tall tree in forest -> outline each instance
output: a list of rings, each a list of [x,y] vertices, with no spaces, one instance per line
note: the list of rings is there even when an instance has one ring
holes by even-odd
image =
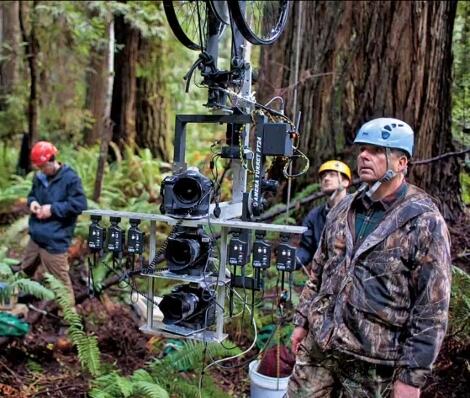
[[[341,158],[353,163],[351,145],[357,130],[364,121],[383,116],[397,117],[409,123],[415,130],[415,159],[425,159],[453,150],[451,131],[451,100],[452,34],[457,2],[385,2],[365,1],[353,2],[303,1],[293,3],[287,30],[276,44],[263,49],[261,57],[262,66],[258,86],[258,99],[264,101],[272,94],[285,95],[288,115],[292,109],[294,88],[297,88],[297,107],[302,113],[300,149],[309,155],[311,166],[308,177],[311,181],[320,163],[329,158]],[[459,173],[460,167],[456,158],[448,158],[442,161],[412,168],[409,179],[440,200],[440,206],[446,219],[452,219],[461,212]],[[294,52],[297,39],[300,43],[298,81],[294,80],[296,56]],[[296,34],[298,23],[301,27],[299,38]]]
[[[28,103],[28,124],[29,144],[31,145],[38,140],[39,136],[38,122],[39,118],[38,82],[38,75],[39,71],[38,66],[39,42],[36,35],[37,11],[38,1],[33,1],[31,6],[26,2],[20,2],[19,9],[19,19],[22,37],[24,43],[25,53],[30,75],[30,91]]]
[[[112,140],[122,148],[124,144],[134,144],[136,132],[135,128],[136,78],[136,72],[138,57],[138,46],[140,34],[139,30],[135,27],[122,15],[115,15],[115,39],[118,50],[115,56],[115,73],[111,114],[111,118],[114,123],[113,136]]]
[[[106,86],[107,81],[106,74],[108,70],[107,65],[107,49],[102,46],[97,47],[91,52],[89,64],[86,76],[86,83],[87,89],[85,106],[90,112],[94,121],[92,125],[85,132],[85,142],[88,146],[98,142],[104,125],[105,110]]]
[[[106,114],[106,109],[111,107],[111,102],[107,103],[108,85],[109,81],[109,32],[111,31],[109,26],[111,17],[109,16],[106,21],[107,29],[107,36],[106,40],[97,40],[92,44],[86,76],[86,93],[85,106],[90,112],[93,119],[93,124],[89,127],[85,129],[85,144],[90,145],[98,142],[104,129],[105,119],[111,115]],[[100,14],[99,10],[95,9],[87,10],[90,19],[99,18]],[[112,97],[108,99],[111,101]]]
[[[106,54],[106,74],[107,78],[104,84],[105,90],[105,96],[103,110],[102,125],[102,129],[100,133],[100,148],[93,194],[93,200],[98,203],[100,199],[104,177],[105,166],[107,161],[109,145],[111,141],[113,132],[113,122],[111,118],[112,97],[114,77],[114,51],[115,45],[114,22],[111,15],[108,24],[108,44]]]
[[[164,69],[165,61],[165,50],[163,41],[165,20],[161,4],[146,2],[127,2],[124,9],[119,12],[115,19],[116,43],[118,49],[115,60],[115,73],[112,109],[112,119],[115,124],[113,135],[113,141],[121,147],[125,144],[134,145],[149,148],[153,155],[168,161],[169,153],[168,116],[168,95]]]
[[[0,64],[0,110],[4,110],[6,96],[10,95],[18,78],[18,60],[20,39],[19,34],[19,1],[5,1],[0,3]]]
[[[163,63],[164,56],[163,42],[161,38],[153,38],[141,37],[139,48],[139,63],[137,83],[136,124],[137,135],[136,139],[136,143],[141,147],[149,148],[154,156],[165,161],[169,161],[170,153],[169,116],[167,99],[168,95],[166,88],[166,82]]]

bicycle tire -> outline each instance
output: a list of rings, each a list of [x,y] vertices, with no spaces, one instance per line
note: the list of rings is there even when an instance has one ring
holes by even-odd
[[[199,1],[195,0],[189,1],[176,1],[164,0],[163,5],[166,17],[172,31],[176,37],[183,45],[192,50],[200,51],[205,49],[206,34],[208,26],[208,5],[207,1]],[[222,33],[225,25],[217,19],[217,25],[215,28],[219,37]],[[199,22],[197,6],[201,15],[201,19]],[[201,26],[202,32],[198,31]],[[201,32],[203,44],[201,43]]]
[[[289,0],[265,1],[266,0],[237,1],[228,0],[228,5],[233,19],[244,38],[255,45],[266,45],[271,44],[277,40],[285,28],[289,11]],[[243,11],[244,4],[246,12]],[[245,18],[246,14],[250,18]]]
[[[230,25],[230,16],[228,8],[227,1],[213,0],[208,0],[212,11],[218,19],[218,20],[226,25]]]

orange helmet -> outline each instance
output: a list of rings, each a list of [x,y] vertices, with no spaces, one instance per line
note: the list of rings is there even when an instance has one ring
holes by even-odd
[[[46,162],[50,161],[51,158],[58,153],[57,149],[54,145],[49,142],[45,141],[38,141],[33,147],[31,151],[31,160],[33,164],[37,167],[44,165]]]

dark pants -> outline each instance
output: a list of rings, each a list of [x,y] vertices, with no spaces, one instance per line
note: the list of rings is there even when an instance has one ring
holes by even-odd
[[[289,381],[287,397],[292,398],[325,398],[336,397],[359,398],[383,398],[391,396],[394,378],[394,368],[389,366],[371,364],[342,353],[335,351],[322,352],[318,347],[309,333],[300,345],[292,375]]]

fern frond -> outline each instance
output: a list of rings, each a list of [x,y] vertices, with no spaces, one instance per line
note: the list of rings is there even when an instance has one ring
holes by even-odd
[[[138,369],[132,374],[131,379],[132,381],[136,382],[140,381],[145,382],[151,382],[149,383],[155,382],[150,374],[150,373],[143,369]]]
[[[179,370],[200,369],[201,367],[204,349],[204,344],[194,340],[184,340],[182,348],[170,354],[163,359],[162,363],[164,364],[171,365]],[[208,343],[207,350],[212,358],[236,355],[242,351],[238,348],[233,348],[236,347],[233,343],[229,342],[224,344],[227,348],[217,343]]]
[[[120,376],[116,378],[116,382],[115,380],[116,385],[119,389],[120,395],[121,395],[125,398],[127,398],[131,396],[133,392],[133,385],[132,381],[127,379],[127,378]]]
[[[116,398],[116,396],[111,394],[110,393],[94,389],[88,392],[88,396],[91,398]]]
[[[45,273],[45,279],[55,294],[57,302],[62,309],[65,319],[69,325],[68,328],[69,335],[78,352],[78,357],[82,368],[87,369],[92,376],[98,376],[101,372],[100,353],[96,336],[87,336],[83,330],[81,319],[72,303],[71,298],[68,291],[62,283],[51,274]]]
[[[18,287],[19,290],[23,292],[34,296],[42,300],[52,300],[54,297],[54,293],[49,289],[44,286],[38,282],[26,278],[22,278],[17,280],[12,283],[12,288]]]
[[[122,396],[121,391],[118,385],[118,380],[122,378],[117,371],[112,370],[110,373],[102,375],[96,378],[92,383],[92,388],[89,394],[92,398],[100,398],[99,393],[103,393],[106,394],[106,397],[116,398]]]
[[[137,381],[133,384],[135,396],[141,398],[139,397],[158,398],[169,398],[169,394],[166,390],[157,384],[153,382],[141,381]]]
[[[5,279],[7,279],[13,276],[13,271],[12,271],[10,266],[5,263],[0,263],[0,278]]]
[[[3,241],[2,244],[8,245],[15,240],[17,243],[19,235],[28,228],[28,224],[29,216],[25,216],[21,217],[11,224],[4,232],[2,238]]]

